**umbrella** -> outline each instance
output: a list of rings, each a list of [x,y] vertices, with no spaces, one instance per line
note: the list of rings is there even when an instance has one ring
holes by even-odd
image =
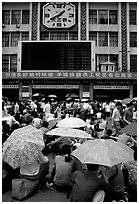
[[[37,129],[31,125],[30,125],[14,130],[10,136],[8,138],[3,144],[3,151],[2,155],[3,161],[4,161],[10,165],[11,167],[15,169],[16,168],[24,165],[29,164],[35,161],[38,157],[39,152],[44,148],[43,133],[42,134],[41,130]]]
[[[122,162],[133,161],[134,159],[133,155],[134,151],[129,147],[119,142],[115,142],[114,140],[110,139],[109,140],[103,139],[96,139],[94,140],[90,140],[86,141],[75,150],[72,153],[73,157],[74,156],[83,163],[89,163],[102,165],[107,166],[112,166],[118,164]]]
[[[86,98],[84,98],[80,100],[82,101],[80,102],[88,102],[90,100]]]
[[[5,96],[2,96],[2,100],[9,100],[9,98]]]
[[[127,98],[122,101],[123,104],[127,104],[131,102],[133,100],[131,98]]]
[[[69,137],[82,138],[88,138],[92,139],[91,135],[87,133],[84,131],[78,129],[66,128],[57,128],[53,129],[45,134],[48,135],[52,135],[65,137]]]
[[[55,95],[48,95],[49,98],[57,98],[57,96]]]
[[[37,97],[44,98],[46,96],[44,94],[40,93],[35,93],[33,96],[33,97]]]
[[[136,136],[137,134],[137,122],[134,122],[126,126],[122,129],[121,128],[120,132],[123,133]]]
[[[137,101],[137,97],[134,97],[133,100]]]
[[[71,101],[72,99],[73,98],[69,97],[65,100],[67,101]]]
[[[53,119],[48,122],[49,123],[48,128],[49,132],[57,123],[57,119]]]
[[[85,127],[86,125],[86,124],[82,119],[74,117],[69,117],[71,118],[65,118],[60,121],[57,125],[57,127],[72,128],[76,128]]]
[[[70,93],[65,96],[67,98],[76,98],[80,97],[76,94],[74,93]]]

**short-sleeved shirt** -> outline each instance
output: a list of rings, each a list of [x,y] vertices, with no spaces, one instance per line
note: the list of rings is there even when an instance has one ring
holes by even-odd
[[[132,122],[133,118],[133,111],[132,111],[127,108],[126,108],[124,112],[125,119],[129,122]]]

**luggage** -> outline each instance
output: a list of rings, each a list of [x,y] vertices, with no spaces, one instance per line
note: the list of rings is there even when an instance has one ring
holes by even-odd
[[[39,185],[39,181],[37,180],[33,181],[35,180],[28,180],[23,178],[19,178],[17,179],[13,179],[12,182],[12,198],[19,199],[17,200],[22,200],[26,198],[32,194],[36,191],[38,190]]]

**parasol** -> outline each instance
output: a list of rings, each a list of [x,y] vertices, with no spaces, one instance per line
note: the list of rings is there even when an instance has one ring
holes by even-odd
[[[122,133],[129,134],[130,135],[137,136],[137,122],[134,122],[126,126],[122,129],[119,131]]]
[[[44,148],[43,134],[42,132],[31,125],[30,125],[14,130],[12,133],[8,138],[3,144],[3,150],[2,157],[3,161],[7,162],[11,167],[15,169],[16,168],[24,165],[29,164],[36,160],[40,151]]]
[[[85,123],[82,119],[74,117],[69,117],[71,118],[65,118],[60,121],[57,125],[57,127],[72,128],[79,128],[87,126],[86,125],[86,121]]]
[[[123,144],[110,139],[109,140],[103,139],[96,139],[94,140],[89,140],[85,142],[81,145],[74,151],[72,153],[73,157],[74,156],[83,163],[89,163],[102,165],[107,166],[112,166],[122,162],[133,161],[134,159],[133,155],[134,151],[129,147]]]
[[[70,93],[65,96],[67,98],[76,98],[80,97],[76,94],[74,93]]]
[[[35,93],[33,96],[33,97],[37,97],[44,98],[46,96],[44,94],[40,93]]]
[[[92,139],[91,135],[87,133],[84,131],[78,129],[66,128],[56,128],[54,129],[53,129],[46,133],[46,135],[52,135],[66,137],[83,138],[88,138]]]
[[[131,102],[133,100],[130,98],[125,98],[127,99],[123,99],[122,103],[125,104],[127,104]]]

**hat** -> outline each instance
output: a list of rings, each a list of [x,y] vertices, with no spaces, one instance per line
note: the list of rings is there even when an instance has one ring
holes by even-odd
[[[42,120],[39,118],[34,118],[32,124],[33,122],[33,125],[34,127],[39,128],[42,126]]]

